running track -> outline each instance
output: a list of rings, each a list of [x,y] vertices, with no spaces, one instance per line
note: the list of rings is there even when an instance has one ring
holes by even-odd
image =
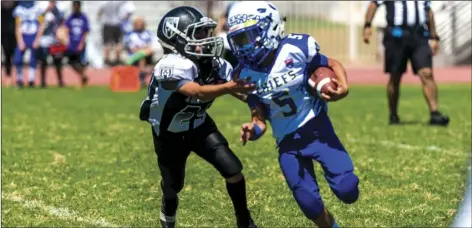
[[[346,68],[350,85],[385,85],[389,76],[384,74],[382,68],[378,67],[369,68],[347,67]],[[440,68],[434,68],[434,76],[438,84],[462,84],[466,83],[470,84],[472,81],[472,66],[461,66],[463,67]],[[108,85],[110,81],[110,69],[92,69],[87,69],[87,74],[90,79],[90,85]],[[66,85],[78,85],[79,79],[77,75],[68,67],[66,67],[63,72]],[[420,84],[420,80],[408,72],[402,79],[402,84]],[[56,85],[57,81],[55,71],[52,67],[47,70],[47,81],[48,85]],[[28,77],[28,69],[25,67],[23,71],[25,83]],[[37,71],[36,84],[39,85],[39,74]],[[2,82],[5,76],[5,72],[2,68]],[[12,77],[16,78],[15,73]]]

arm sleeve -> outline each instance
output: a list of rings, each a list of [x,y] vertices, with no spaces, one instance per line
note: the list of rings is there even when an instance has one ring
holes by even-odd
[[[260,99],[257,95],[251,94],[250,93],[247,97],[247,103],[250,110],[252,110],[257,106],[263,103],[261,101]]]
[[[312,72],[315,70],[319,67],[327,67],[328,65],[328,58],[324,55],[320,53],[320,47],[314,38],[310,36],[308,40],[308,54],[307,59],[308,69]]]

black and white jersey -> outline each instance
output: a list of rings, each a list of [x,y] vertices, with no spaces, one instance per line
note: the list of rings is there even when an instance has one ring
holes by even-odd
[[[431,1],[372,1],[378,6],[385,5],[386,9],[386,18],[388,26],[420,26],[428,23],[428,13],[431,9]]]
[[[199,69],[195,63],[179,54],[166,54],[155,66],[149,86],[147,99],[142,103],[144,104],[150,101],[149,117],[148,122],[152,125],[154,130],[157,135],[167,132],[178,133],[185,132],[197,128],[204,122],[207,115],[206,110],[210,107],[214,100],[202,100],[195,98],[186,96],[177,92],[180,87],[189,82],[195,82],[201,85],[211,85],[224,83],[231,79],[232,66],[225,60],[221,58],[215,59],[214,64],[210,65],[204,69]]]

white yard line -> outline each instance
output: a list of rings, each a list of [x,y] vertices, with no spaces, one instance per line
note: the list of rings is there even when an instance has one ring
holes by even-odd
[[[411,150],[424,150],[436,152],[440,152],[443,154],[459,156],[461,152],[457,150],[444,149],[434,145],[426,146],[419,146],[402,143],[386,140],[381,140],[375,141],[371,140],[351,139],[347,139],[348,141],[356,143],[371,144],[377,144],[385,146],[395,147],[400,149]]]
[[[86,223],[90,225],[104,227],[120,227],[107,221],[103,218],[98,218],[82,217],[76,212],[67,208],[60,208],[47,205],[37,200],[27,200],[18,195],[10,194],[2,194],[2,199],[13,201],[22,204],[22,206],[29,209],[34,208],[40,209],[52,215],[57,217],[62,220],[65,220],[77,222]]]
[[[464,198],[455,219],[453,224],[452,227],[472,227],[472,175],[471,168],[469,165],[468,185]]]

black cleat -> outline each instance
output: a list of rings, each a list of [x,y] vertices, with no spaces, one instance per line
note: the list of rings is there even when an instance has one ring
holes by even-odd
[[[400,124],[400,120],[398,116],[399,115],[390,115],[389,120],[389,124],[391,125]]]
[[[429,123],[430,125],[441,126],[447,126],[449,123],[449,117],[445,115],[440,114],[442,113],[437,112],[437,113],[431,115],[430,121]]]
[[[244,216],[240,216],[236,215],[237,221],[237,227],[240,228],[257,228],[257,227],[254,222],[250,215]]]
[[[28,85],[29,88],[34,88],[35,86],[34,82],[29,82]]]
[[[175,214],[174,216],[166,216],[162,211],[160,214],[160,221],[162,228],[174,228],[175,226],[175,222],[176,218]]]
[[[162,196],[161,204],[160,221],[162,228],[173,228],[175,227],[176,219],[176,210],[178,203],[178,198],[175,199],[175,201],[171,200],[170,201],[171,203],[175,203],[175,208],[172,216],[165,215],[167,214],[171,214],[173,213],[166,212],[166,200]]]
[[[16,88],[20,89],[24,87],[24,85],[23,81],[17,81],[17,85]]]

